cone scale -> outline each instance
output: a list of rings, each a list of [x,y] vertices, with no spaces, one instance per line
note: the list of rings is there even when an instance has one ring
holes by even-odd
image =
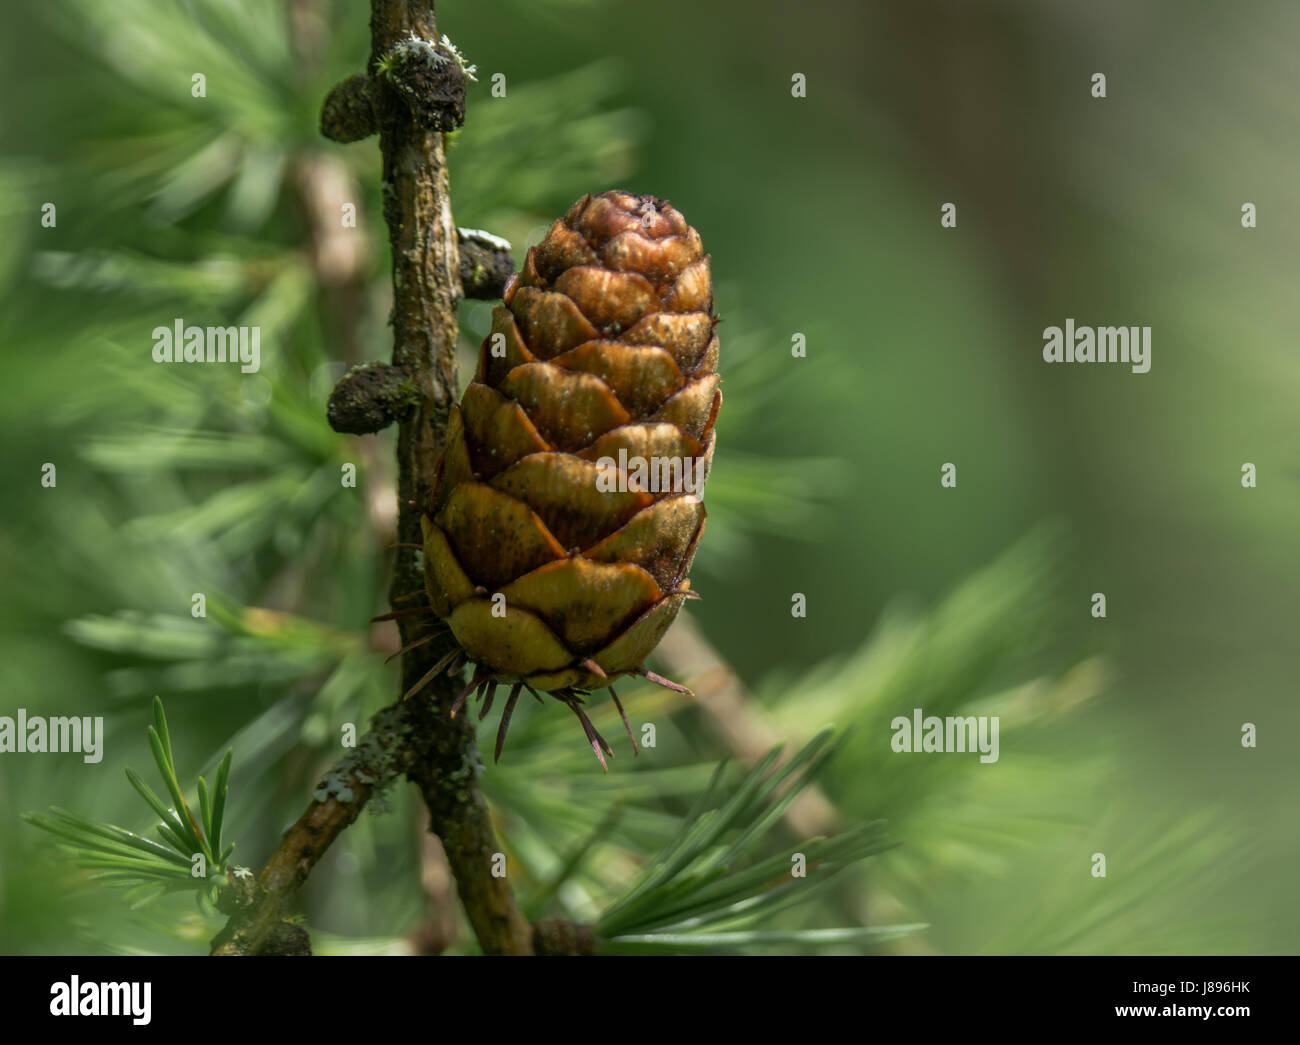
[[[671,205],[652,197],[609,192],[582,198],[551,228],[509,282],[480,351],[476,376],[450,415],[447,439],[423,520],[425,576],[430,603],[476,668],[477,681],[521,683],[571,703],[580,692],[606,686],[625,674],[645,674],[644,662],[691,593],[687,574],[705,524],[699,491],[713,455],[715,421],[721,400],[709,262],[697,234]]]

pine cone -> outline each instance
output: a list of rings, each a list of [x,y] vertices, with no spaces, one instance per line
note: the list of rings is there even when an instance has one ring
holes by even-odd
[[[528,254],[522,271],[511,277],[482,347],[476,376],[453,414],[424,522],[426,583],[433,608],[478,670],[469,689],[514,681],[507,717],[521,685],[551,693],[576,710],[599,757],[603,746],[579,708],[580,694],[632,673],[668,684],[644,669],[644,662],[691,593],[687,574],[705,522],[699,492],[713,454],[715,420],[721,400],[709,264],[698,235],[671,205],[654,198],[611,192],[580,199]]]

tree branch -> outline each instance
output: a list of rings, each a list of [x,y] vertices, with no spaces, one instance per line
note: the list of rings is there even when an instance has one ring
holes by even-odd
[[[458,333],[457,303],[462,294],[456,229],[450,207],[442,134],[418,123],[397,91],[381,77],[377,103],[383,168],[383,201],[393,258],[393,364],[411,375],[416,395],[415,406],[399,420],[397,441],[399,513],[398,548],[389,602],[423,589],[423,576],[413,549],[422,545],[421,513],[427,502],[450,411],[459,391],[455,352]],[[507,879],[492,875],[492,857],[499,849],[477,777],[478,751],[470,716],[449,717],[460,682],[442,674],[428,687],[438,713],[432,717],[429,753],[408,772],[430,808],[431,830],[441,838],[466,912],[484,952],[492,954],[532,954],[532,931],[516,903]],[[410,33],[426,41],[438,41],[432,0],[372,0],[370,71]],[[416,684],[450,646],[448,639],[420,645],[402,658],[403,693]],[[404,643],[409,644],[423,629],[408,617],[398,620]]]
[[[423,754],[421,740],[430,733],[428,721],[420,721],[422,704],[414,701],[396,703],[377,714],[363,739],[320,780],[315,799],[289,831],[255,880],[245,868],[233,872],[231,886],[222,895],[221,906],[231,919],[213,941],[211,954],[219,957],[269,953],[268,943],[275,941],[293,895],[334,840],[353,823],[371,797],[409,769]]]
[[[430,829],[441,839],[468,917],[485,954],[534,954],[533,930],[517,906],[507,879],[492,875],[493,856],[499,849],[478,780],[478,750],[470,716],[449,717],[460,682],[442,673],[415,699],[400,701],[379,713],[363,742],[328,773],[315,800],[290,829],[255,881],[250,874],[239,875],[222,897],[232,919],[213,942],[213,954],[305,953],[299,933],[283,921],[289,902],[333,840],[352,823],[376,789],[403,772],[417,785],[430,813]],[[428,499],[451,408],[458,394],[455,348],[458,335],[457,303],[462,295],[456,228],[452,219],[442,137],[423,102],[413,116],[410,76],[400,95],[386,76],[373,76],[367,87],[381,141],[383,206],[393,258],[393,367],[407,376],[407,408],[400,414],[397,438],[399,542],[389,601],[423,590],[423,577],[413,550],[422,543],[421,512]],[[372,0],[370,72],[412,33],[421,40],[437,41],[432,0]],[[402,658],[402,691],[410,689],[449,648],[449,637],[413,649]],[[433,105],[446,94],[454,102],[458,93],[446,79],[455,63],[440,64]],[[429,626],[402,616],[398,626],[406,645]],[[548,942],[557,932],[549,928],[541,933]]]

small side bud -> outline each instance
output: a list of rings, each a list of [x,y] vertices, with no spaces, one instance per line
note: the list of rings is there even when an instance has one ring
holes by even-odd
[[[327,408],[327,421],[335,431],[348,434],[371,434],[386,428],[415,403],[416,391],[409,374],[402,368],[379,362],[372,362],[352,368],[336,385],[330,396]]]
[[[461,280],[465,298],[491,300],[499,299],[503,296],[505,285],[513,273],[514,265],[509,242],[480,230],[457,228],[458,236]]]
[[[374,101],[375,82],[370,76],[358,74],[344,80],[331,89],[322,106],[320,129],[324,137],[337,142],[346,143],[361,140],[377,132],[378,125]]]

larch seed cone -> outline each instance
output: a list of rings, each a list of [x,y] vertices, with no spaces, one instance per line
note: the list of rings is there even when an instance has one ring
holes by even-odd
[[[706,518],[699,491],[713,454],[715,419],[721,402],[709,262],[697,233],[671,205],[652,197],[611,192],[581,198],[527,255],[522,271],[511,277],[483,345],[475,377],[452,416],[423,524],[426,585],[431,603],[477,671],[468,691],[514,682],[507,717],[521,686],[549,692],[576,711],[598,756],[607,749],[581,711],[579,694],[633,673],[654,677],[643,664],[691,593],[687,576]]]

